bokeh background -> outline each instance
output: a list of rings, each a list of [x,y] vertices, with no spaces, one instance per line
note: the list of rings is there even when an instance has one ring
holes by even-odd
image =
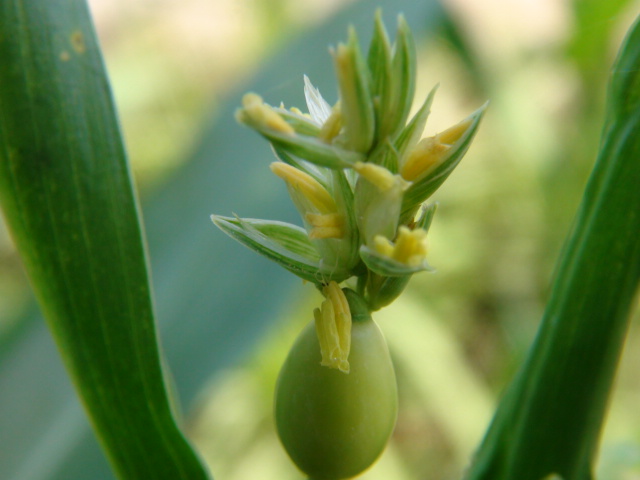
[[[286,351],[320,299],[315,290],[216,231],[207,216],[213,213],[299,222],[280,181],[267,170],[272,157],[268,147],[255,133],[234,123],[233,112],[245,90],[255,90],[270,103],[303,107],[302,74],[308,74],[331,104],[337,95],[328,47],[346,39],[347,24],[356,25],[364,49],[370,36],[375,8],[381,6],[392,38],[397,12],[404,12],[417,40],[419,65],[416,100],[421,101],[435,84],[440,84],[425,134],[431,135],[466,116],[489,99],[491,104],[473,146],[454,174],[433,197],[440,205],[430,233],[430,261],[437,273],[416,275],[402,300],[374,315],[388,339],[397,370],[401,404],[397,428],[387,451],[363,479],[459,479],[480,440],[500,396],[531,344],[548,295],[548,284],[597,151],[607,77],[621,39],[640,9],[638,0],[419,0],[90,0],[143,207],[161,337],[175,390],[182,402],[185,429],[218,480],[302,479],[278,443],[271,417],[273,386]],[[22,267],[4,227],[0,227],[0,479],[28,480],[112,478],[33,301]],[[636,313],[619,373],[597,468],[598,480],[640,480],[640,333]]]

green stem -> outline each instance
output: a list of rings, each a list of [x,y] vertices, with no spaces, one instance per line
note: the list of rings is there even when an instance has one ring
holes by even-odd
[[[372,311],[376,311],[390,304],[403,292],[412,275],[406,275],[394,277],[381,276],[370,271],[367,287],[367,299],[369,307]]]
[[[347,299],[353,323],[354,322],[358,322],[367,321],[371,320],[371,315],[369,307],[363,297],[354,291],[348,288],[344,288],[343,291]]]
[[[364,297],[366,293],[366,289],[369,277],[369,272],[367,269],[364,274],[357,277],[356,290],[359,295],[363,297]]]

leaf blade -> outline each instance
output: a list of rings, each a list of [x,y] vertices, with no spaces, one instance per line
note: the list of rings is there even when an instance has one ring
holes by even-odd
[[[104,68],[86,4],[81,1],[66,2],[64,9],[47,2],[5,2],[0,7],[0,29],[3,33],[0,54],[8,66],[0,74],[0,195],[3,211],[62,357],[115,471],[122,477],[207,478],[207,474],[177,427],[164,384],[155,334],[154,318],[136,202]]]
[[[586,188],[574,227],[567,239],[563,253],[559,260],[551,294],[538,335],[524,364],[513,381],[502,401],[467,478],[475,480],[515,478],[533,480],[554,473],[566,480],[584,480],[594,478],[591,471],[618,361],[623,346],[635,295],[640,281],[640,243],[636,235],[640,228],[640,161],[640,78],[638,66],[640,59],[640,23],[637,19],[621,49],[613,69],[608,95],[608,109],[597,161]]]

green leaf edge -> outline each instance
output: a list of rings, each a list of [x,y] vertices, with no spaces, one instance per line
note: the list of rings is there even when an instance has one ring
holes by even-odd
[[[211,215],[212,222],[225,233],[248,248],[273,261],[304,280],[320,285],[324,283],[330,278],[337,281],[341,281],[349,277],[348,273],[322,268],[320,255],[309,239],[306,230],[298,226],[284,222],[268,220]]]

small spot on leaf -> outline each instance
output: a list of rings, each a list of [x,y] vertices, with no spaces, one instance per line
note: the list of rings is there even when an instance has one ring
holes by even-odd
[[[81,54],[86,51],[86,47],[83,35],[81,31],[77,30],[71,34],[70,41],[72,47],[76,53]]]

